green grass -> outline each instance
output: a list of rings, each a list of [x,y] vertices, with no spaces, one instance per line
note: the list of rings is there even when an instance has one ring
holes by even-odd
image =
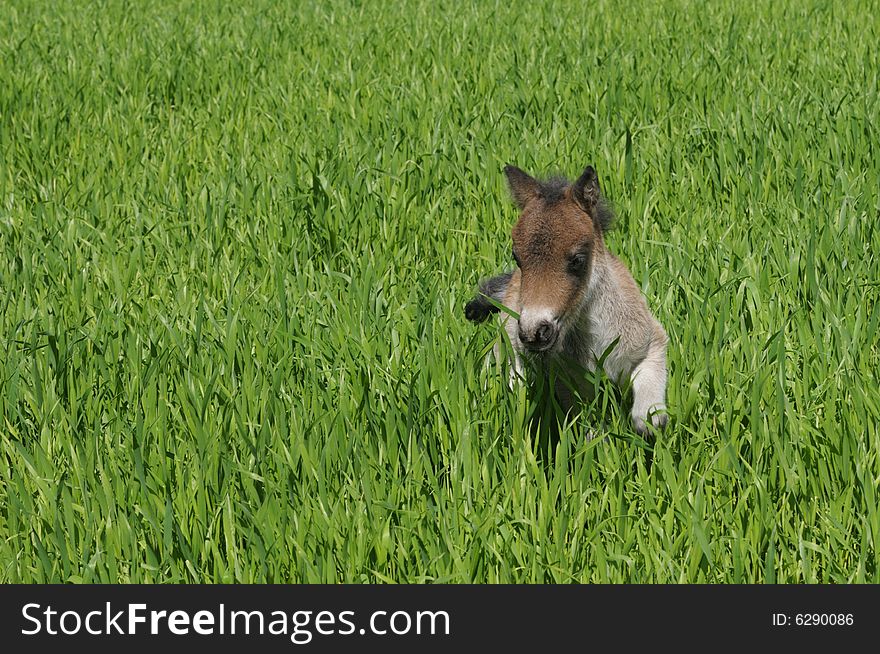
[[[390,12],[385,3],[39,2],[15,0],[0,11],[0,582],[879,582],[880,260],[880,18],[871,2],[639,3],[627,11],[614,2],[447,3],[407,2]],[[496,322],[474,328],[461,312],[478,278],[511,266],[509,231],[516,217],[500,170],[508,161],[535,173],[560,171],[573,175],[592,163],[620,216],[608,246],[626,262],[670,336],[669,430],[656,441],[640,442],[628,425],[626,409],[607,402],[604,439],[586,442],[586,421],[566,425],[549,455],[543,455],[527,424],[541,403],[508,391],[502,369],[484,367],[484,354],[502,334]]]

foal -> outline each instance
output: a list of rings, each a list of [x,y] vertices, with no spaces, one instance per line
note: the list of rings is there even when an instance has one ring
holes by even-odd
[[[481,282],[478,295],[465,306],[466,318],[480,323],[499,310],[488,297],[519,314],[518,320],[506,315],[503,321],[516,355],[510,381],[523,374],[523,355],[542,365],[555,364],[565,370],[595,370],[600,363],[607,375],[619,385],[632,384],[633,395],[632,420],[637,432],[645,436],[649,423],[660,430],[666,426],[665,402],[667,334],[650,312],[634,280],[624,264],[606,249],[603,237],[613,216],[602,198],[595,169],[588,167],[574,184],[559,178],[541,182],[516,167],[507,166],[504,171],[521,214],[512,234],[515,270]],[[569,390],[557,381],[556,392],[568,409],[573,402]],[[590,394],[584,374],[574,376],[577,393],[583,396]]]

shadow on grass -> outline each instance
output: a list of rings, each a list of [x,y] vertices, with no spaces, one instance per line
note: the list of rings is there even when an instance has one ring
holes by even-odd
[[[636,447],[644,450],[645,464],[650,472],[653,461],[654,438],[641,438],[632,428],[627,414],[632,402],[630,387],[617,387],[602,371],[591,371],[580,366],[568,363],[564,366],[530,365],[525,381],[529,406],[527,417],[527,427],[534,443],[536,457],[546,470],[553,466],[554,458],[564,431],[568,431],[571,442],[576,446],[584,441],[603,440],[626,446]]]

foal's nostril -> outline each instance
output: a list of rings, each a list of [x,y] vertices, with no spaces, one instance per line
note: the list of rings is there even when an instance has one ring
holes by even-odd
[[[552,321],[541,321],[534,329],[530,331],[519,328],[519,337],[521,342],[530,349],[535,350],[541,350],[545,349],[555,341],[557,330]]]
[[[543,346],[551,344],[556,336],[556,329],[551,322],[543,321],[535,331],[535,345]]]
[[[553,338],[554,332],[553,326],[550,322],[544,321],[538,327],[535,333],[535,338],[536,344],[543,345],[549,344]]]

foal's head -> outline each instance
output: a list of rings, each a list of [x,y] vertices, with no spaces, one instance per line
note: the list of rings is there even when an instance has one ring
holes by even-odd
[[[560,178],[540,182],[516,167],[506,166],[505,171],[513,197],[521,210],[521,215],[512,232],[514,258],[521,273],[518,304],[519,318],[519,337],[525,347],[536,352],[547,352],[554,348],[571,322],[568,318],[579,310],[593,270],[595,252],[604,246],[601,233],[610,225],[612,216],[601,198],[597,175],[593,167],[587,167],[574,184]]]

